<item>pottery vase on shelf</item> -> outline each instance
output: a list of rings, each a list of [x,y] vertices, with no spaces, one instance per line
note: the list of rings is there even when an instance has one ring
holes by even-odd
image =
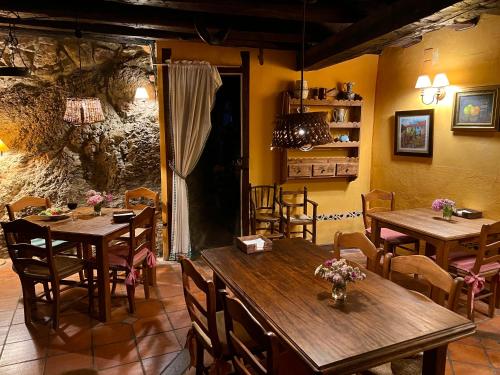
[[[355,98],[355,94],[353,91],[354,82],[345,82],[343,86],[344,86],[344,91],[346,96],[348,100],[352,100]]]

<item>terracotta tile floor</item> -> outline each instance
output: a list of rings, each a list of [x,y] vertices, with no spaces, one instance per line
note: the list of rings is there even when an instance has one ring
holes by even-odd
[[[18,279],[8,263],[0,268],[1,289],[0,296],[0,374],[31,375],[45,374],[49,375],[68,374],[77,369],[90,369],[84,374],[159,374],[166,368],[171,368],[176,357],[184,346],[186,335],[190,322],[184,303],[179,266],[168,264],[158,266],[158,285],[151,290],[151,300],[145,301],[141,285],[137,290],[137,312],[133,315],[128,314],[124,288],[119,285],[116,293],[124,298],[113,298],[112,320],[104,325],[86,314],[87,305],[85,301],[74,304],[62,313],[60,329],[56,331],[50,329],[47,322],[36,323],[36,330],[28,330],[24,323],[22,302]],[[448,354],[447,374],[466,375],[490,374],[500,375],[500,315],[491,320],[477,314],[478,330],[476,335],[451,344]],[[76,289],[63,294],[63,303],[79,295],[86,291]],[[44,311],[43,306],[39,310],[41,316]]]

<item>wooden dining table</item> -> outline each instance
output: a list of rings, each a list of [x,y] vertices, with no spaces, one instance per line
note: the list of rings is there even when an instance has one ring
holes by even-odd
[[[111,300],[109,282],[109,273],[108,246],[109,242],[118,238],[129,231],[129,223],[121,223],[118,224],[113,222],[112,212],[120,209],[102,208],[102,216],[95,216],[92,212],[92,208],[86,207],[82,207],[71,213],[71,217],[60,221],[48,221],[37,216],[30,216],[25,218],[40,225],[50,226],[52,238],[58,240],[62,240],[82,243],[88,255],[91,247],[95,245],[97,274],[99,319],[104,322],[109,321],[111,316]]]
[[[491,224],[495,221],[485,218],[467,219],[453,215],[450,221],[443,219],[441,212],[436,212],[429,208],[415,208],[399,210],[372,212],[367,214],[371,219],[371,232],[372,240],[376,246],[380,246],[381,240],[380,238],[381,228],[385,227],[411,236],[418,239],[426,241],[426,243],[432,245],[436,252],[436,263],[446,270],[448,269],[448,264],[450,252],[457,247],[460,243],[471,242],[478,239],[481,229],[484,224]]]
[[[202,252],[202,257],[213,270],[216,283],[220,287],[227,285],[264,326],[276,333],[285,346],[295,351],[311,369],[311,373],[322,374],[352,374],[400,358],[406,357],[424,351],[423,374],[444,374],[448,343],[474,333],[475,325],[467,319],[409,291],[388,280],[366,270],[367,279],[349,285],[347,300],[342,303],[334,303],[331,297],[331,283],[314,276],[315,267],[334,256],[329,252],[302,239],[296,238],[274,241],[272,251],[247,255],[233,246],[206,250]]]

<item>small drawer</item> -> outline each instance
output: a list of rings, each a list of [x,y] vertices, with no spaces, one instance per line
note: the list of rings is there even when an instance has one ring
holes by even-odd
[[[290,177],[311,177],[312,171],[312,165],[310,164],[291,164],[290,166],[289,164],[288,175]]]
[[[339,176],[357,176],[358,174],[358,167],[359,167],[358,163],[337,163],[336,168],[336,175]]]
[[[317,176],[335,176],[336,164],[334,163],[324,163],[322,164],[313,164],[312,169],[312,175],[316,177]]]

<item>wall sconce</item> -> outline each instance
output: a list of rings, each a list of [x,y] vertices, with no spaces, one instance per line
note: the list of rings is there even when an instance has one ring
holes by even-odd
[[[414,88],[421,89],[421,99],[423,104],[427,105],[436,104],[445,97],[446,93],[445,87],[449,86],[449,81],[445,73],[436,74],[432,83],[430,77],[427,75],[420,75],[417,79],[416,84]]]
[[[134,100],[145,101],[145,100],[149,100],[149,95],[146,88],[144,87],[137,87],[134,98]]]
[[[9,149],[1,139],[0,141],[0,156],[3,156],[3,152],[5,152],[9,150]]]

